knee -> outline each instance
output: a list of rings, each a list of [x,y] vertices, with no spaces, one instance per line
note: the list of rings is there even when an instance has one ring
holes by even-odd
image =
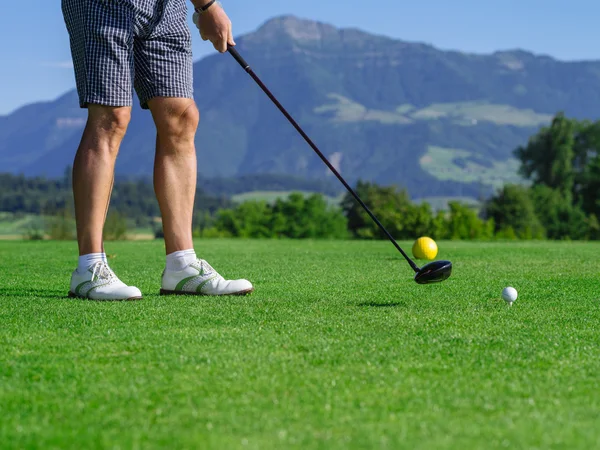
[[[89,111],[89,120],[94,128],[97,132],[110,138],[122,139],[126,132],[131,118],[131,109],[127,107],[90,106]]]
[[[163,119],[158,121],[157,126],[159,135],[168,139],[188,141],[193,141],[199,122],[199,112],[194,102],[178,105],[166,109],[163,113]]]

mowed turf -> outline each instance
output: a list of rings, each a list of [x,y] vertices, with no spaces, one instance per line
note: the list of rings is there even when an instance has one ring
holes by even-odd
[[[75,243],[37,242],[0,242],[0,448],[408,448],[412,449],[499,448],[587,449],[600,447],[600,244],[590,243],[476,243],[440,242],[440,257],[454,261],[454,275],[443,284],[424,286],[413,283],[411,270],[388,242],[340,242],[212,240],[195,242],[200,254],[227,277],[248,277],[257,287],[252,296],[226,299],[157,296],[163,263],[162,241],[108,243],[111,265],[124,280],[140,287],[146,296],[142,302],[99,303],[66,298],[69,276],[77,257]],[[503,286],[517,287],[520,296],[511,309],[499,298]]]

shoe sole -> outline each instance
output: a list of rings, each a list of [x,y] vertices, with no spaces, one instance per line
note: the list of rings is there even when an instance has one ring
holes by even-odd
[[[173,291],[161,289],[160,291],[160,295],[184,295],[207,296],[212,296],[216,297],[229,296],[242,296],[247,295],[253,292],[254,288],[229,294],[207,294],[191,292],[179,291]]]
[[[106,302],[132,301],[135,301],[140,300],[144,297],[132,297],[120,299],[94,299],[87,297],[81,296],[69,291],[68,296],[70,298],[74,298],[91,301]]]

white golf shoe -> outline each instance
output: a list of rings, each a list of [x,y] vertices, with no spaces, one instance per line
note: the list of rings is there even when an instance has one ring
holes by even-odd
[[[105,301],[137,300],[142,298],[142,292],[136,287],[128,286],[118,278],[106,262],[97,262],[88,268],[87,272],[80,274],[77,270],[72,273],[69,296],[93,300]]]
[[[163,271],[162,280],[162,287],[160,291],[160,295],[170,295],[174,294],[185,295],[207,295],[211,296],[234,295],[243,295],[251,293],[254,289],[252,284],[248,281],[243,279],[237,280],[226,280],[209,265],[205,260],[198,259],[180,271]]]

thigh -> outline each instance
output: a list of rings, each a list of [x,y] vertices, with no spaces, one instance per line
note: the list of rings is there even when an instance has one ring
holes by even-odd
[[[157,0],[156,7],[160,13],[155,15],[160,18],[153,24],[149,33],[143,36],[136,36],[134,47],[135,71],[135,80],[134,85],[143,109],[147,109],[149,100],[158,97],[193,98],[191,34],[187,22],[187,5],[185,0]]]
[[[69,35],[80,106],[85,107],[89,104],[98,104],[112,106],[130,106],[132,101],[132,74],[134,65],[133,50],[134,39],[132,21],[132,12],[126,2],[99,0],[62,0],[62,10]]]

